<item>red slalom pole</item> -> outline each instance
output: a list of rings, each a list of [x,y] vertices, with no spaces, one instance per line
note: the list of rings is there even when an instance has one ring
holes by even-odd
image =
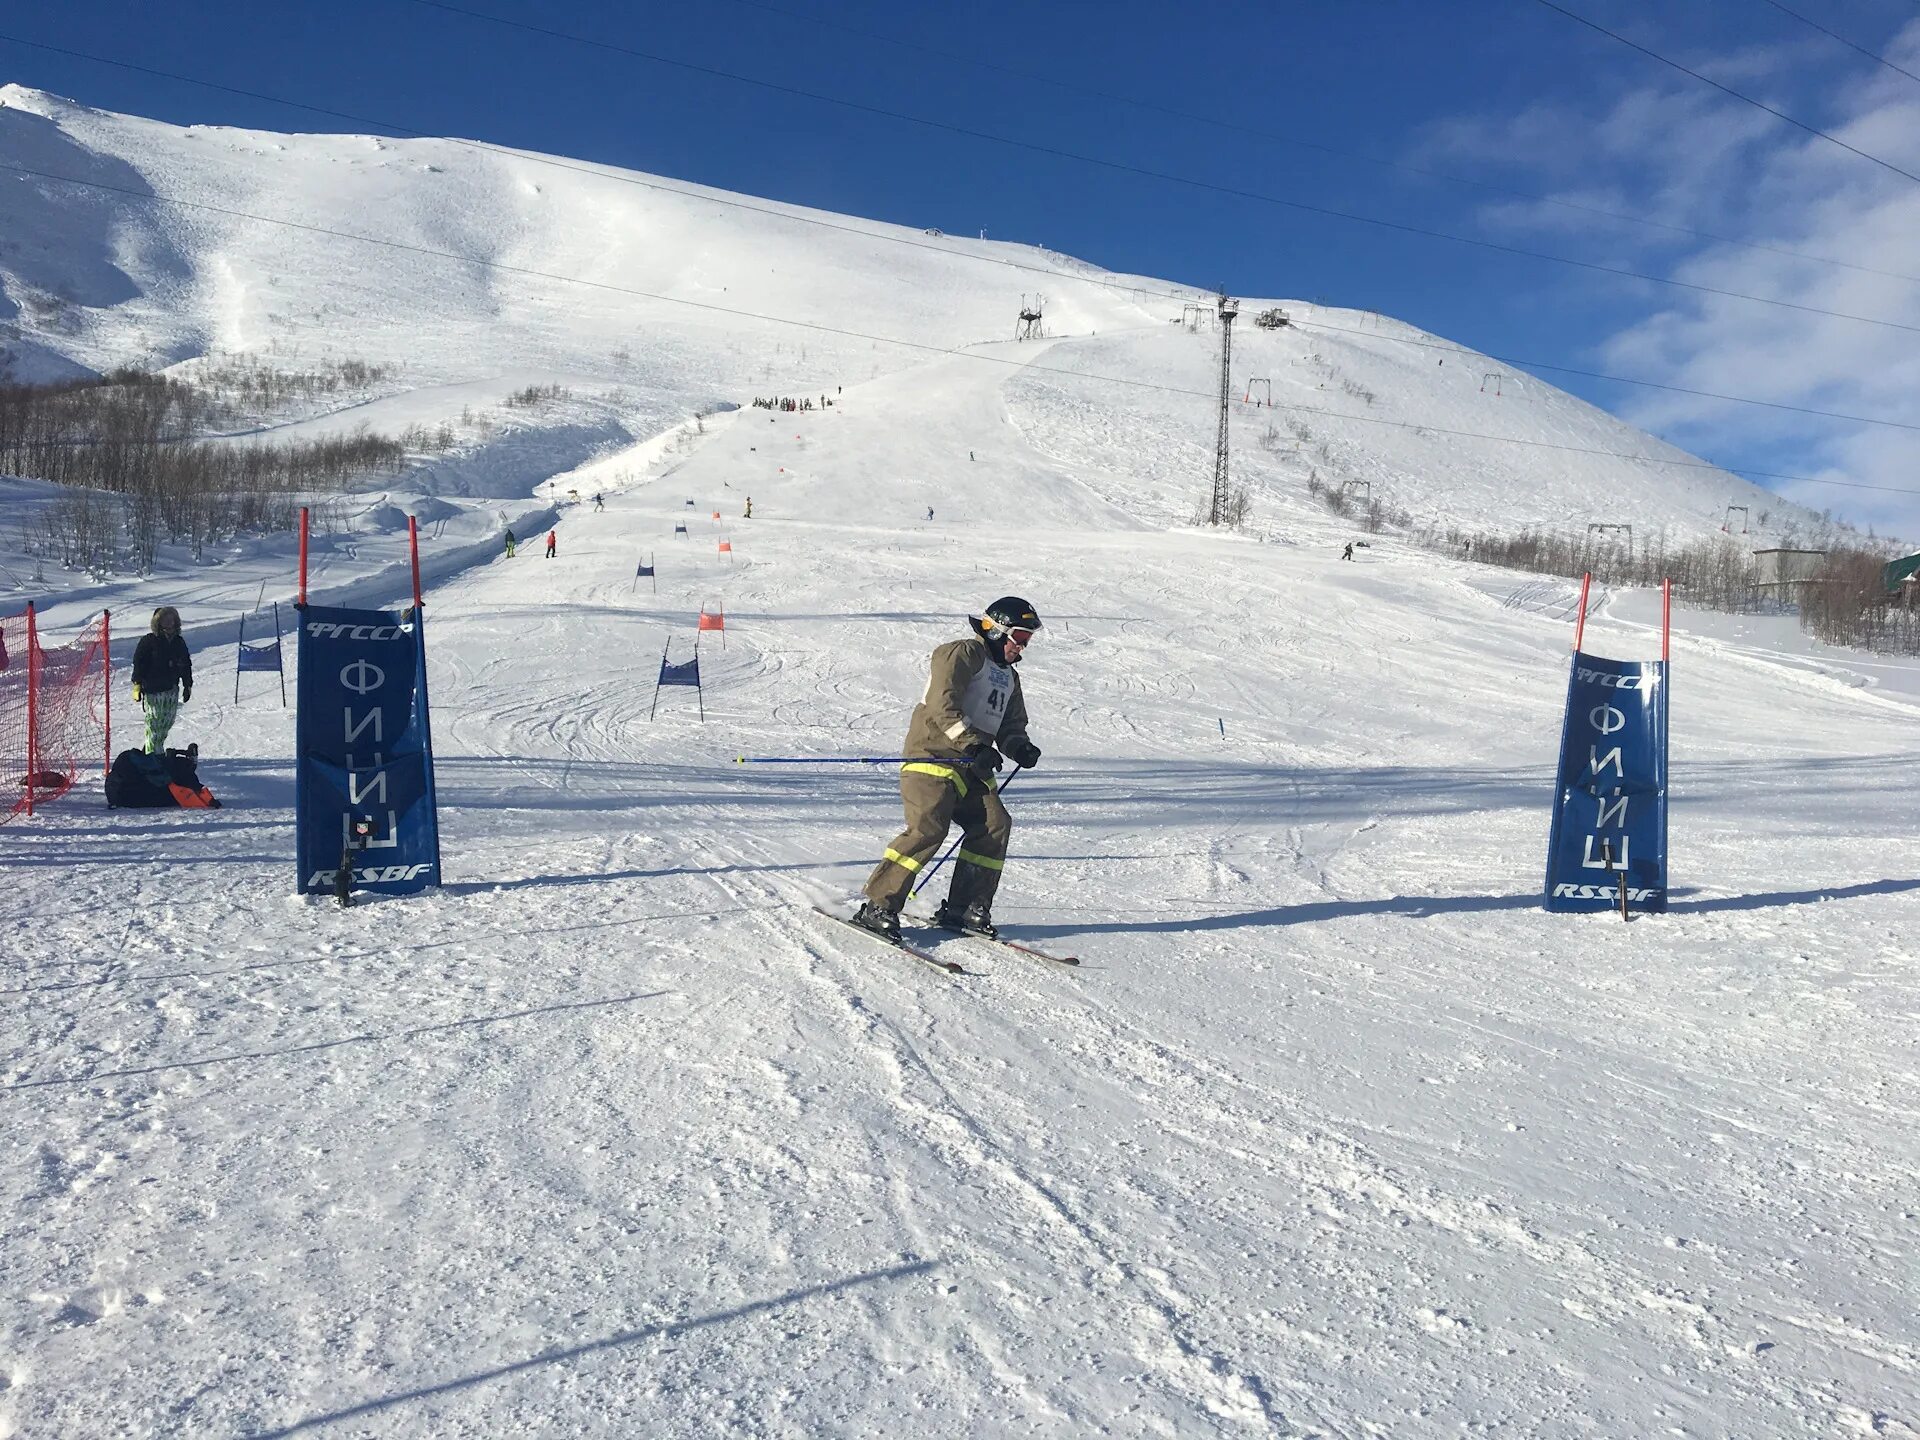
[[[298,554],[298,589],[297,604],[303,608],[307,602],[309,530],[309,509],[303,506],[300,511]]]
[[[1575,652],[1580,652],[1583,636],[1591,578],[1590,571],[1583,576],[1576,630],[1573,646]]]
[[[103,759],[103,780],[110,771],[113,757],[111,731],[111,695],[112,691],[110,635],[110,610],[102,610],[102,636],[104,703],[103,723],[105,732],[105,753]]]
[[[423,609],[423,600],[418,545],[416,516],[408,515],[408,531],[415,611]]]
[[[1663,663],[1669,661],[1670,655],[1671,578],[1663,580],[1662,590],[1663,596],[1662,659]]]

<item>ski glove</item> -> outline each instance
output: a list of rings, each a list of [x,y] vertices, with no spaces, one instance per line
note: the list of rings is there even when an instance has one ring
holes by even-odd
[[[135,702],[141,701],[143,697],[142,688],[138,682],[134,682],[132,686],[132,696]]]
[[[965,756],[965,763],[968,768],[984,776],[998,771],[1004,763],[1003,758],[999,752],[991,743],[981,742],[969,747]]]
[[[1006,746],[1006,754],[1021,769],[1031,768],[1036,765],[1041,756],[1040,748],[1024,737]]]
[[[183,704],[191,700],[192,686],[191,681],[182,683],[180,699]]]

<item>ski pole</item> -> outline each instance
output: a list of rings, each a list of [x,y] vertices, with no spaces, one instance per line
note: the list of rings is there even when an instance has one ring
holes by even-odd
[[[904,763],[901,756],[866,757],[769,757],[744,755],[736,757],[736,763],[745,764],[897,764]]]
[[[964,830],[961,835],[957,836],[944,854],[930,867],[926,869],[919,883],[911,893],[911,898],[916,898],[946,861],[955,853],[964,838]],[[997,785],[994,793],[998,794],[1008,787],[1021,772],[1017,769]]]

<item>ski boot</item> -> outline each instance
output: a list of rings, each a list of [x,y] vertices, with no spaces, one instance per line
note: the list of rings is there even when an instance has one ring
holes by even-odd
[[[997,928],[991,923],[989,907],[977,902],[957,909],[950,898],[940,904],[934,915],[932,923],[941,928],[997,940]]]
[[[898,913],[869,900],[864,902],[851,918],[851,923],[871,931],[891,943],[902,944],[902,936]]]

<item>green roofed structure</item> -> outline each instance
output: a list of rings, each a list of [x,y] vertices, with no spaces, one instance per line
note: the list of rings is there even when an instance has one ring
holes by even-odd
[[[1905,584],[1920,584],[1920,552],[1888,562],[1883,571],[1883,581],[1888,593],[1898,593]]]

